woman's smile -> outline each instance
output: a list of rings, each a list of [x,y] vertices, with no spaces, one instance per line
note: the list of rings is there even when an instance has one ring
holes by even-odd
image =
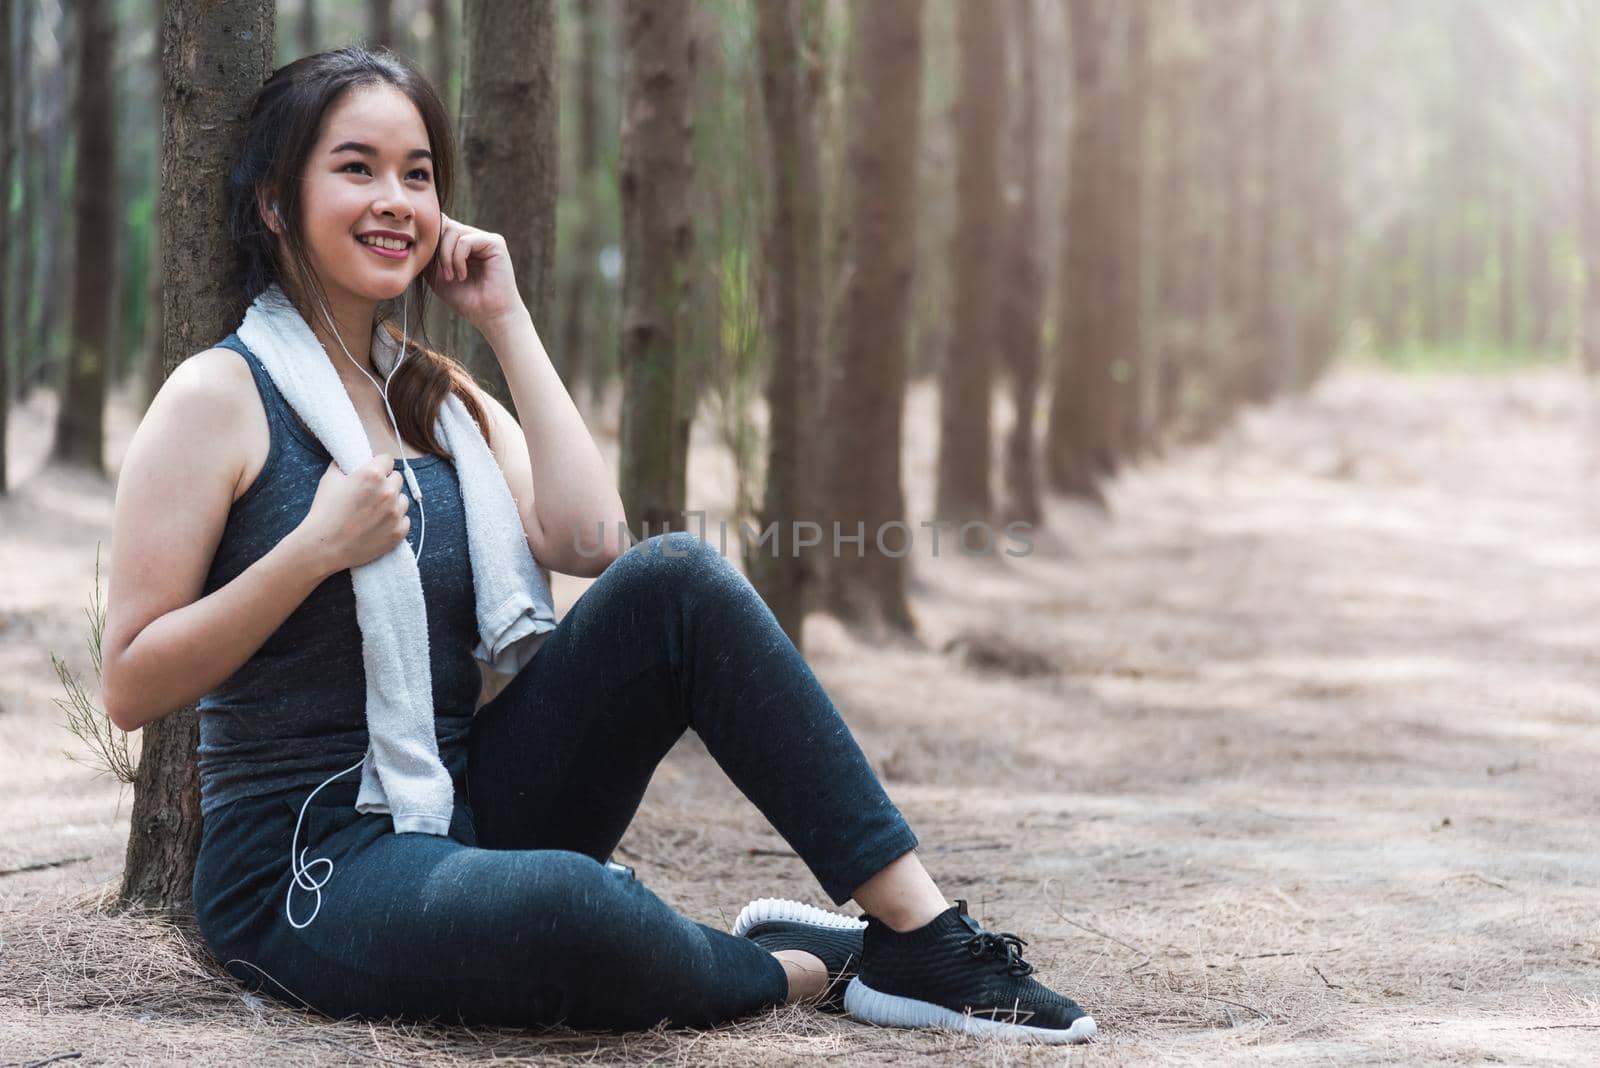
[[[381,247],[357,236],[355,240],[365,248],[375,254],[392,260],[403,261],[409,257],[412,245],[408,244],[404,247],[398,249]]]

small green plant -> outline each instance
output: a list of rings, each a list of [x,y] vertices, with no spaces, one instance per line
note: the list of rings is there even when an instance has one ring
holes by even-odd
[[[90,751],[91,759],[85,760],[68,751],[62,751],[69,759],[89,767],[99,767],[97,775],[109,773],[125,784],[133,784],[137,765],[129,751],[128,734],[118,729],[95,703],[66,663],[51,652],[51,662],[67,693],[67,698],[53,701],[66,715],[65,728],[81,740]],[[88,645],[96,679],[102,678],[102,640],[106,616],[100,588],[100,548],[97,542],[94,592],[91,607],[86,610],[90,625]]]

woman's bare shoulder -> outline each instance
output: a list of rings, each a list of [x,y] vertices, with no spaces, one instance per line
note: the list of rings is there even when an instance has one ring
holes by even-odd
[[[168,416],[184,413],[183,421],[193,431],[206,434],[204,446],[235,472],[234,500],[246,491],[264,464],[270,443],[269,430],[254,378],[245,358],[234,350],[219,346],[203,350],[182,361],[167,377],[146,416]],[[166,437],[169,443],[183,442],[186,436],[181,433]]]

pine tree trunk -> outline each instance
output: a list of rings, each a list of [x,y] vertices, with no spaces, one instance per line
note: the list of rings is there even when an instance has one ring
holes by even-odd
[[[939,376],[941,414],[935,516],[957,523],[989,521],[993,509],[989,481],[992,456],[990,418],[992,366],[995,360],[1001,217],[1000,163],[1006,104],[1003,12],[986,4],[957,4],[958,86],[954,111],[956,150],[956,221],[950,242],[953,320]]]
[[[395,43],[395,30],[392,0],[368,0],[368,18],[369,32],[368,45],[373,46],[386,46],[393,47]]]
[[[21,385],[25,393],[54,375],[58,363],[62,297],[70,288],[72,263],[68,254],[70,235],[70,200],[56,192],[63,188],[65,161],[73,118],[67,110],[70,95],[71,71],[76,50],[73,43],[76,23],[63,8],[58,8],[53,30],[61,47],[54,65],[41,73],[39,90],[43,95],[40,120],[40,165],[35,200],[43,216],[34,248],[38,251],[35,277],[42,282],[32,337],[22,355],[27,367]]]
[[[114,49],[114,12],[108,0],[80,0],[77,10],[79,18],[76,113],[74,119],[78,140],[73,202],[76,243],[72,329],[62,400],[58,412],[53,458],[103,471],[103,415],[112,330],[114,282],[119,231],[116,219],[116,201],[94,176],[116,175],[114,91],[111,61]]]
[[[603,208],[599,185],[603,175],[600,164],[601,121],[600,117],[601,63],[606,45],[606,22],[599,0],[576,0],[579,46],[575,63],[576,101],[576,156],[572,170],[574,189],[563,196],[569,206],[576,204],[576,215],[563,294],[557,310],[561,318],[559,353],[553,354],[556,368],[570,391],[576,396],[598,340],[593,311],[600,246],[600,214]]]
[[[1575,77],[1577,81],[1576,131],[1578,220],[1577,251],[1582,267],[1582,289],[1579,333],[1583,368],[1590,374],[1600,374],[1600,186],[1600,173],[1595,154],[1595,124],[1599,113],[1596,65],[1600,60],[1600,21],[1591,5],[1583,4],[1578,7],[1580,20],[1575,39]]]
[[[13,404],[25,395],[26,347],[31,341],[31,312],[34,305],[32,288],[23,281],[23,257],[37,254],[37,212],[36,181],[39,142],[33,117],[35,96],[32,49],[27,46],[33,31],[34,4],[26,3],[11,6],[18,20],[16,46],[15,96],[17,160],[15,164],[21,189],[21,202],[12,227],[12,240],[6,249],[13,261],[12,287],[14,320],[11,330],[12,347],[8,351],[12,361],[7,393],[0,399],[0,404]]]
[[[466,0],[462,31],[466,42],[459,137],[462,146],[458,206],[448,213],[468,225],[504,236],[521,296],[543,338],[555,336],[549,317],[552,303],[556,187],[558,172],[555,0],[502,5],[485,0]],[[453,350],[486,389],[514,412],[513,401],[493,349],[478,330],[459,317],[453,322]]]
[[[817,425],[817,318],[821,302],[821,192],[816,115],[821,36],[811,0],[773,0],[755,7],[758,55],[772,189],[766,240],[767,285],[763,294],[772,361],[767,390],[769,422],[765,496],[758,521],[762,530],[774,523],[789,531],[797,520],[815,520],[813,449],[805,431]],[[783,552],[751,552],[746,555],[747,574],[795,646],[802,649],[806,595],[816,573],[811,553],[797,555],[785,546]]]
[[[1117,110],[1111,82],[1115,57],[1109,53],[1114,15],[1111,0],[1072,0],[1069,4],[1073,105],[1070,123],[1070,161],[1063,217],[1067,233],[1065,260],[1060,277],[1060,329],[1056,344],[1056,370],[1050,410],[1046,455],[1049,484],[1056,492],[1104,504],[1098,481],[1112,470],[1113,459],[1106,447],[1114,424],[1117,293],[1121,273],[1115,247],[1119,228],[1111,217],[1117,206],[1114,190]]]
[[[1143,308],[1144,188],[1147,165],[1147,124],[1149,115],[1151,0],[1122,0],[1126,20],[1124,56],[1117,87],[1119,148],[1113,159],[1117,177],[1111,187],[1118,201],[1114,214],[1118,271],[1115,361],[1111,385],[1115,400],[1108,424],[1109,435],[1104,445],[1114,464],[1142,449],[1141,398],[1146,370],[1143,336]]]
[[[626,65],[619,174],[623,238],[622,324],[619,359],[623,378],[620,491],[634,536],[685,528],[686,449],[679,424],[686,387],[684,371],[686,328],[684,314],[693,241],[689,202],[692,167],[692,88],[695,58],[688,0],[626,0],[624,38]]]
[[[1018,95],[1013,103],[1008,168],[1017,196],[1006,217],[1005,274],[997,305],[999,316],[996,336],[1009,368],[1015,420],[1005,443],[1005,492],[1003,520],[1039,524],[1043,513],[1036,471],[1037,457],[1034,414],[1040,380],[1045,271],[1041,246],[1045,230],[1040,206],[1039,67],[1035,0],[1010,0],[1011,64],[1018,70]]]
[[[151,219],[145,278],[145,308],[144,332],[141,342],[143,373],[141,411],[148,407],[163,382],[162,250],[159,188]],[[151,63],[154,70],[153,84],[159,89],[163,83],[162,51],[160,37],[165,0],[150,0],[150,11],[156,31],[156,42],[151,51]]]
[[[922,53],[922,0],[878,0],[851,5],[843,204],[838,218],[844,227],[842,275],[848,280],[839,296],[836,352],[826,382],[826,445],[824,501],[843,536],[865,533],[859,555],[849,543],[828,563],[825,598],[827,609],[854,626],[910,633],[914,627],[905,595],[907,558],[927,532],[908,529],[901,474],[901,440],[913,258]]]
[[[1249,397],[1258,401],[1265,401],[1286,383],[1298,381],[1299,371],[1292,363],[1293,348],[1285,344],[1282,313],[1285,295],[1281,285],[1287,269],[1287,249],[1280,211],[1286,198],[1280,184],[1280,159],[1283,149],[1281,100],[1286,89],[1280,60],[1278,7],[1270,2],[1260,6],[1256,63],[1263,80],[1261,134],[1263,142],[1258,160],[1260,197],[1257,212],[1258,237],[1250,297],[1255,314],[1248,347],[1255,367],[1248,384]]]
[[[313,54],[318,50],[319,34],[317,14],[317,0],[302,0],[300,25],[299,23],[301,55]]]
[[[20,97],[13,70],[15,26],[19,15],[8,6],[0,15],[0,89],[4,95],[0,102],[0,204],[0,497],[9,491],[6,445],[9,409],[9,366],[14,350],[11,341],[12,319],[10,309],[13,292],[13,261],[15,257],[11,209],[11,194],[16,156],[15,146],[17,125],[15,121],[16,106]]]
[[[434,86],[448,109],[452,98],[451,81],[455,74],[457,61],[456,42],[451,15],[451,5],[449,0],[428,0],[432,27]]]
[[[226,228],[225,179],[252,100],[272,69],[275,37],[273,0],[235,4],[223,19],[204,0],[166,0],[162,30],[163,92],[161,217],[164,276],[175,281],[163,289],[163,366],[168,375],[187,357],[210,347],[239,323],[245,310],[244,294],[230,284],[232,248]],[[191,909],[193,872],[202,830],[197,759],[198,717],[192,705],[143,727],[121,898],[124,904],[164,910]]]

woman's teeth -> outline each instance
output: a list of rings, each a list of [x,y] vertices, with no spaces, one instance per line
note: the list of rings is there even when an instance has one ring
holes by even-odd
[[[402,250],[409,247],[407,242],[398,240],[378,237],[360,237],[359,240],[366,244],[390,250]]]

